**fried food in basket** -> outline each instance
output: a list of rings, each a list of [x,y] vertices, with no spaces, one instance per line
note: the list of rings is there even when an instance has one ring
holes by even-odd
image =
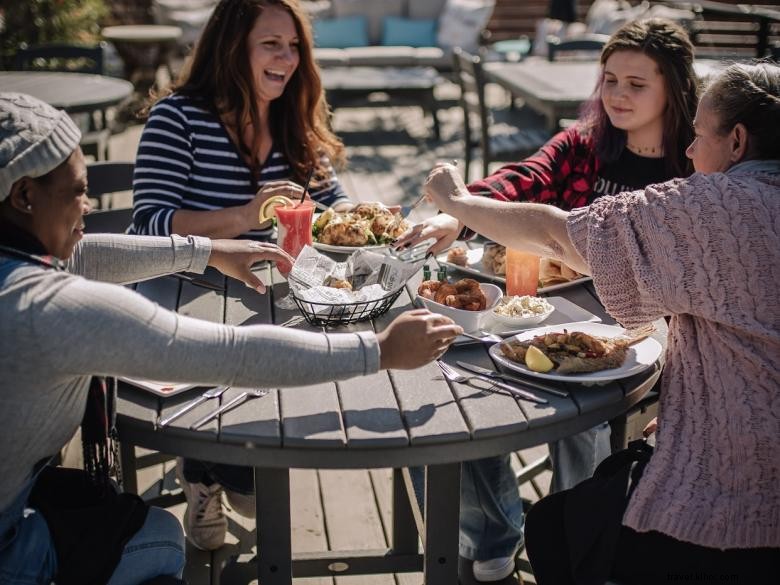
[[[499,347],[505,357],[517,363],[526,363],[526,353],[531,346],[537,348],[555,364],[553,371],[558,374],[573,374],[594,372],[621,367],[628,354],[628,348],[649,336],[654,331],[652,326],[632,332],[627,337],[613,338],[600,337],[577,331],[571,332],[565,329],[562,333],[552,332],[537,336],[530,340],[524,341],[513,340],[502,342]]]
[[[461,266],[466,266],[467,262],[467,250],[463,248],[458,247],[454,247],[449,250],[447,254],[447,262]]]
[[[424,281],[418,288],[418,294],[423,297],[434,301],[440,304],[459,309],[473,311],[485,310],[487,301],[485,296],[476,280],[467,278],[453,283],[432,280]]]
[[[325,244],[356,247],[390,243],[410,228],[410,224],[399,214],[394,214],[380,203],[360,203],[348,212],[341,213],[328,209],[315,221],[312,230],[315,241]]]
[[[347,280],[330,277],[329,276],[325,284],[327,287],[339,289],[353,290],[352,284]]]

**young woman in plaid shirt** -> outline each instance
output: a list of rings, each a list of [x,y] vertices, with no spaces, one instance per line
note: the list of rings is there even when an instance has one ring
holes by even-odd
[[[698,83],[693,70],[693,48],[685,31],[674,23],[659,19],[628,23],[611,37],[601,53],[601,74],[596,88],[576,124],[559,133],[530,158],[504,166],[490,176],[467,185],[470,193],[500,200],[548,203],[565,210],[586,206],[600,196],[638,189],[693,172],[684,150],[693,138],[693,119],[697,105]],[[514,568],[514,552],[523,542],[522,506],[508,455],[465,464],[461,508],[461,555],[473,560],[476,580],[491,581],[504,579]],[[608,423],[550,445],[553,468],[552,492],[566,489],[591,476],[598,463],[610,453]],[[435,238],[431,252],[446,250],[457,239],[475,235],[453,216],[442,213],[425,220],[395,244],[400,247]]]

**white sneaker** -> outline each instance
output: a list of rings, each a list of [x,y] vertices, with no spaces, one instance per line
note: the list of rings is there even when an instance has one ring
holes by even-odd
[[[185,480],[183,474],[183,458],[177,458],[176,467],[176,475],[185,495],[187,502],[184,525],[185,533],[192,544],[202,550],[216,550],[223,546],[227,529],[227,520],[224,515],[221,498],[223,490],[222,486],[217,483],[207,486],[202,483],[191,483]]]
[[[491,582],[503,580],[511,574],[515,568],[515,555],[504,557],[500,557],[483,561],[473,561],[473,574],[476,581],[483,582]]]
[[[254,519],[256,516],[256,502],[254,493],[248,495],[226,489],[224,490],[229,507],[245,518]]]

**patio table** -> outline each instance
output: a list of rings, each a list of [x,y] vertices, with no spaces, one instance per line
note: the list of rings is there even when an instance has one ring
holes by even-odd
[[[118,104],[131,95],[133,91],[133,85],[125,80],[99,75],[75,73],[53,72],[21,71],[17,72],[0,72],[0,87],[2,91],[27,93],[57,108],[65,109],[69,114],[90,113],[105,109]]]
[[[659,376],[659,364],[633,377],[599,386],[560,385],[571,393],[568,398],[538,393],[550,403],[537,404],[444,381],[435,363],[410,371],[383,371],[363,377],[296,388],[273,389],[264,397],[251,400],[193,432],[188,426],[217,406],[213,399],[162,429],[156,423],[203,390],[163,399],[128,386],[119,386],[118,421],[128,489],[133,492],[134,445],[197,459],[254,467],[257,489],[257,565],[227,565],[223,577],[255,571],[262,585],[290,585],[293,576],[301,577],[424,571],[427,585],[450,585],[457,583],[460,468],[463,461],[506,453],[555,440],[590,428],[623,412],[644,396]],[[392,542],[389,550],[333,551],[292,555],[290,534],[290,468],[393,468]],[[298,315],[297,310],[280,310],[272,301],[288,293],[286,281],[274,270],[260,266],[258,276],[271,285],[272,294],[260,295],[240,283],[209,271],[204,277],[225,290],[208,289],[180,279],[165,277],[139,284],[136,290],[163,306],[186,315],[226,324],[283,324]],[[374,321],[336,328],[335,332],[374,328],[381,331],[399,312],[409,309],[421,277],[418,273],[388,312]],[[482,343],[452,347],[443,359],[452,364],[462,359],[489,368],[495,367]],[[610,322],[590,287],[583,285],[556,292]],[[425,512],[418,508],[407,466],[426,466]],[[232,387],[220,399],[224,404],[242,390]],[[273,367],[273,356],[257,356]],[[424,545],[419,553],[418,535]]]
[[[577,118],[579,107],[592,95],[598,80],[600,66],[598,61],[559,61],[551,62],[543,58],[532,57],[519,62],[489,62],[484,64],[483,69],[487,81],[495,83],[509,91],[513,96],[522,98],[528,106],[546,117],[548,128],[552,131],[556,131],[560,120],[564,118]],[[698,76],[704,78],[723,64],[713,60],[696,60],[694,66]]]

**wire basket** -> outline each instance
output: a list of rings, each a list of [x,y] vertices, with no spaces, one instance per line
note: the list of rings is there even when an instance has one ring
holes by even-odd
[[[378,299],[351,303],[327,303],[311,302],[300,298],[291,290],[291,296],[308,323],[317,326],[325,326],[342,325],[372,319],[388,311],[404,288],[400,288]]]

